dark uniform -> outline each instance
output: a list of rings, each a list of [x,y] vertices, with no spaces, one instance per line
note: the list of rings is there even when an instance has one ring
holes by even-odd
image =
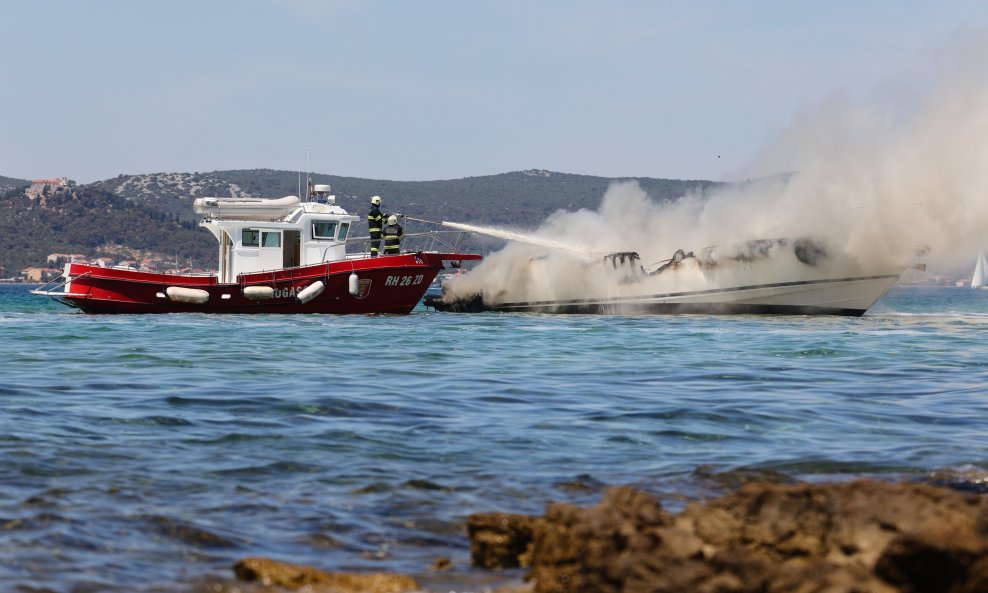
[[[382,229],[384,225],[384,217],[377,204],[372,204],[368,216],[368,221],[369,233],[371,240],[370,254],[372,258],[378,255],[381,239]]]
[[[385,227],[383,232],[384,240],[384,253],[388,255],[393,254],[398,254],[400,251],[400,244],[403,234],[403,227],[396,223],[394,224],[389,224]]]

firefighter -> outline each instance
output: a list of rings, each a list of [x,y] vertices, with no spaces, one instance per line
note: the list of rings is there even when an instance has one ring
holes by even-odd
[[[383,231],[384,243],[384,254],[398,254],[400,251],[400,245],[401,239],[404,233],[402,226],[398,224],[398,215],[393,214],[388,217],[387,224]]]
[[[373,196],[371,199],[371,207],[368,216],[368,223],[370,239],[370,256],[374,257],[378,256],[381,242],[382,227],[384,226],[384,217],[380,210],[381,196]]]

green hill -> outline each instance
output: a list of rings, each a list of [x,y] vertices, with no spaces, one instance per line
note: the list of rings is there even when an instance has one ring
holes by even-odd
[[[164,173],[118,177],[74,188],[35,201],[28,198],[20,191],[9,191],[0,200],[0,236],[7,238],[0,247],[0,263],[9,273],[27,266],[43,266],[49,252],[78,252],[92,254],[100,245],[115,244],[172,255],[208,268],[214,267],[214,239],[209,233],[197,228],[191,202],[197,197],[279,197],[299,194],[299,172],[256,169],[187,173]],[[331,184],[341,207],[364,216],[371,195],[381,195],[386,213],[398,211],[419,219],[530,229],[539,225],[547,216],[558,210],[596,209],[608,187],[619,179],[532,170],[451,180],[419,181],[375,180],[313,173],[313,184]],[[721,184],[705,181],[634,178],[655,201],[671,200],[695,190],[706,190]],[[458,246],[462,249],[486,251],[499,247],[503,242],[467,234]]]
[[[27,180],[19,179],[7,177],[0,175],[0,194],[5,193],[16,188],[22,187],[30,185],[31,181]]]
[[[183,221],[102,190],[91,188],[67,188],[31,200],[20,189],[9,191],[0,198],[0,238],[0,264],[9,276],[28,266],[45,266],[48,253],[83,253],[89,255],[112,250],[116,245],[159,253],[201,266],[214,266],[215,241],[209,233],[197,228],[196,223]]]
[[[483,224],[498,224],[532,228],[558,209],[596,208],[609,185],[619,179],[551,172],[542,169],[450,180],[424,181],[373,180],[324,174],[311,174],[312,182],[319,184],[331,184],[339,204],[349,210],[362,214],[371,195],[382,195],[385,211],[398,211],[421,218]],[[162,210],[188,221],[196,218],[190,205],[193,198],[204,196],[226,196],[279,197],[299,194],[299,172],[256,169],[187,174],[165,173],[119,177],[90,185],[139,202],[152,202]],[[678,198],[691,190],[706,189],[720,184],[708,181],[643,178],[627,178],[636,180],[649,195],[660,201]],[[304,192],[304,177],[300,182]]]

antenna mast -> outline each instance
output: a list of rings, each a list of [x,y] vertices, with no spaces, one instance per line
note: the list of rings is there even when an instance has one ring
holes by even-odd
[[[313,194],[313,186],[311,178],[311,169],[310,154],[311,153],[307,152],[307,165],[306,169],[307,181],[307,192],[306,201],[311,201]]]

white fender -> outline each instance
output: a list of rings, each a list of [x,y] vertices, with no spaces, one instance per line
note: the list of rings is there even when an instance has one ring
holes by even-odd
[[[359,293],[359,279],[357,273],[351,273],[348,279],[348,287],[349,293],[353,296],[357,296]]]
[[[297,293],[296,297],[301,303],[305,304],[315,298],[325,290],[325,284],[321,281],[316,281]]]
[[[174,286],[166,287],[165,294],[169,300],[186,303],[197,304],[201,304],[206,303],[209,299],[209,293],[205,290]]]
[[[269,286],[248,286],[243,289],[244,297],[251,300],[260,300],[273,298],[274,294],[274,288]]]

